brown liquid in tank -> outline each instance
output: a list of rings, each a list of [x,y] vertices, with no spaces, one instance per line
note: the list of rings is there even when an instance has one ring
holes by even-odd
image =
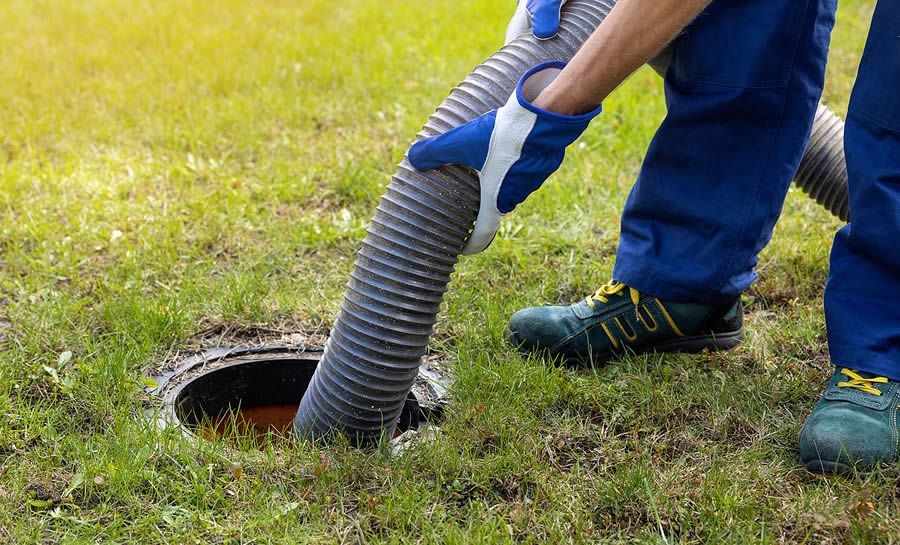
[[[266,433],[272,433],[290,438],[292,432],[293,420],[299,407],[299,402],[288,404],[275,404],[241,408],[240,410],[228,411],[210,418],[202,427],[200,431],[202,437],[208,440],[212,439],[216,436],[225,437],[232,437],[232,433],[239,437],[249,437],[255,446],[261,446],[264,442]],[[394,437],[399,436],[401,432],[398,428],[394,433]]]
[[[299,403],[291,404],[276,404],[251,407],[244,407],[239,410],[229,411],[210,418],[201,430],[202,436],[207,439],[212,439],[215,435],[229,437],[233,433],[240,437],[249,437],[255,445],[261,445],[264,441],[265,434],[270,432],[281,436],[290,436],[294,417],[299,407]]]

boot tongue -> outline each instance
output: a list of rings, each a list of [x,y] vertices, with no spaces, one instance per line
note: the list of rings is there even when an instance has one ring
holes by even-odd
[[[851,382],[854,378],[841,372],[841,368],[837,368],[823,396],[826,400],[837,401],[844,401],[875,410],[883,410],[889,407],[894,402],[898,382],[890,380],[886,383],[870,382],[865,385],[880,391],[882,395],[878,395],[849,386],[838,387],[837,384]],[[880,375],[861,371],[852,371],[858,376],[864,379],[874,379]]]
[[[879,390],[884,394],[889,388],[891,381],[883,382],[882,376],[872,373],[853,370],[852,372],[859,377],[863,379],[872,380],[882,377],[882,381],[876,382],[869,382],[864,385]],[[852,382],[855,378],[839,372],[841,376],[846,378],[840,382]],[[845,388],[858,389],[858,388],[845,387]],[[868,393],[861,390],[859,390],[864,393]]]

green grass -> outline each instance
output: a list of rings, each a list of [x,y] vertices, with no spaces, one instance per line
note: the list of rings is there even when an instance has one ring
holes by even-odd
[[[660,79],[644,68],[617,91],[553,180],[510,217],[489,252],[461,261],[437,327],[434,346],[456,378],[451,406],[438,439],[393,458],[339,444],[327,449],[273,442],[261,451],[228,449],[225,443],[193,443],[140,417],[152,405],[140,380],[154,364],[189,346],[251,340],[264,333],[321,338],[334,319],[354,257],[378,197],[414,134],[455,83],[500,45],[510,4],[469,0],[399,3],[374,1],[138,2],[95,0],[73,3],[12,0],[0,4],[0,313],[9,348],[0,358],[0,542],[237,543],[622,542],[894,543],[900,533],[897,467],[849,480],[818,480],[799,470],[796,437],[829,373],[821,302],[831,238],[840,224],[797,191],[790,193],[774,239],[760,258],[760,279],[748,292],[747,343],[732,354],[625,358],[595,373],[577,374],[517,354],[501,341],[507,318],[521,306],[572,301],[596,289],[611,275],[621,207],[664,108]],[[841,114],[846,106],[872,7],[869,2],[842,1],[823,100]]]

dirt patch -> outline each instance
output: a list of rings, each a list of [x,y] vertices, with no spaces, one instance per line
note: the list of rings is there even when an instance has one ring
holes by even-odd
[[[313,326],[297,320],[287,320],[268,326],[252,326],[230,323],[218,320],[211,320],[204,328],[187,339],[185,343],[187,347],[203,348],[217,346],[247,346],[254,347],[270,345],[323,347],[327,339],[328,329],[323,323]]]
[[[526,503],[531,504],[538,495],[538,486],[534,483],[516,476],[509,475],[503,478],[491,478],[488,482],[477,484],[466,479],[458,479],[444,484],[444,489],[453,503],[459,508],[464,508],[472,502],[482,501],[492,506],[515,503],[519,504]]]
[[[613,436],[629,437],[637,440],[653,434],[664,433],[668,434],[684,429],[691,429],[700,430],[708,428],[710,424],[711,413],[709,407],[701,403],[694,402],[686,406],[677,406],[668,411],[652,411],[646,414],[642,412],[626,413],[615,420],[613,428]],[[635,421],[645,423],[641,426],[635,426]]]
[[[655,448],[661,460],[665,463],[670,463],[676,460],[692,454],[698,450],[703,444],[692,437],[685,435],[680,435],[676,434],[675,437],[665,439],[662,444]]]
[[[30,494],[31,498],[38,501],[59,501],[60,496],[64,488],[64,483],[59,482],[53,483],[38,481],[30,482],[26,487],[26,492]]]
[[[844,518],[834,518],[818,513],[804,513],[799,516],[799,520],[786,520],[782,522],[780,529],[780,539],[776,539],[776,543],[817,543],[825,545],[836,543],[844,543],[851,526],[850,522]]]
[[[12,329],[12,322],[7,318],[3,316],[0,316],[0,354],[9,350],[10,350],[10,336]]]
[[[260,326],[229,323],[221,320],[213,319],[201,324],[201,329],[189,337],[184,343],[146,371],[148,376],[161,376],[176,369],[186,358],[199,354],[210,348],[239,346],[252,348],[268,346],[323,348],[327,339],[329,331],[324,323],[311,326],[299,320],[286,320],[267,326]]]
[[[647,525],[650,520],[649,513],[646,507],[640,505],[630,504],[618,505],[620,506],[605,505],[594,509],[592,518],[595,525],[604,532],[619,532],[627,534],[633,533],[637,530]]]

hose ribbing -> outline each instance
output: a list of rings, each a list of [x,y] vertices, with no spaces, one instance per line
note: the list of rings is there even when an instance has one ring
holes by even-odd
[[[844,221],[850,221],[848,183],[848,177],[844,153],[843,140],[844,121],[819,102],[809,142],[803,156],[795,178],[795,184],[832,214]]]
[[[465,167],[451,165],[424,172],[416,171],[404,157],[383,194],[362,245],[329,340],[295,418],[295,435],[305,439],[317,439],[339,430],[358,445],[372,444],[384,436],[391,437],[427,346],[450,278],[478,211],[479,185],[476,172]],[[557,60],[568,61],[612,9],[615,0],[571,0],[563,7],[559,35],[545,42],[526,34],[504,47],[480,65],[450,93],[418,134],[419,139],[443,133],[503,105],[526,70],[543,61]],[[811,186],[816,186],[816,179],[807,176]]]

